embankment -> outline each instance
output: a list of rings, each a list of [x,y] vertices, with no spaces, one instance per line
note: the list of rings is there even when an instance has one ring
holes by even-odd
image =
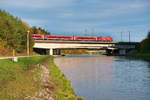
[[[51,56],[36,56],[38,57],[23,58],[19,58],[19,61],[16,63],[12,62],[12,59],[0,60],[0,100],[83,100],[80,98],[78,98],[71,86],[70,81],[65,78],[64,75],[53,62],[53,57]]]
[[[144,60],[149,61],[150,61],[150,53],[135,53],[131,54],[128,54],[127,57],[131,57]]]

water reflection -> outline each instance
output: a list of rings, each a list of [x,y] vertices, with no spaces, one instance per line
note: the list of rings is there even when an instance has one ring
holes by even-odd
[[[77,56],[75,57],[63,57],[55,58],[55,62],[60,69],[64,72],[66,77],[71,80],[72,85],[77,95],[85,97],[88,100],[150,100],[150,74],[149,63],[144,61],[137,60],[127,59],[123,57],[117,57],[97,56]]]

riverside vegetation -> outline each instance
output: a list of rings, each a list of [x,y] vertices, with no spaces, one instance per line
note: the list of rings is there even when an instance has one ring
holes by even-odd
[[[53,62],[53,57],[51,56],[36,56],[38,57],[23,58],[19,58],[19,62],[15,63],[10,59],[0,60],[0,100],[46,100],[82,100],[82,98],[78,98],[75,93],[71,86],[70,81],[65,78],[64,75],[57,67]],[[27,43],[26,45],[27,37],[26,33],[28,29],[30,31],[30,35],[35,34],[50,34],[50,33],[43,29],[39,27],[40,28],[34,27],[36,26],[31,27],[25,22],[20,19],[20,18],[12,16],[12,15],[1,9],[0,10],[0,56],[12,56],[12,51],[16,51],[16,55],[26,55]],[[32,53],[34,42],[31,38],[31,35],[30,37],[30,53]]]
[[[53,57],[51,56],[36,56],[38,57],[23,58],[19,58],[19,60],[16,64],[14,61],[13,63],[11,59],[4,60],[0,60],[0,99],[3,100],[46,100],[83,100],[82,98],[78,98],[71,86],[70,81],[65,78],[64,75],[53,62]]]
[[[141,41],[139,50],[138,51],[138,52],[132,54],[128,54],[127,56],[132,57],[134,57],[145,60],[150,61],[150,32],[148,32],[148,34],[146,38],[142,41]]]
[[[36,26],[31,27],[25,22],[20,19],[21,18],[15,17],[12,15],[1,9],[0,10],[0,56],[12,56],[12,52],[13,50],[17,52],[15,53],[18,54],[25,55],[27,42],[26,43],[27,39],[27,35],[26,33],[28,29],[30,31],[30,35],[35,34],[49,34],[49,32],[48,32],[43,29],[39,27],[40,28],[34,27]],[[32,52],[32,48],[34,44],[34,42],[31,38],[31,35],[30,37],[30,52]]]

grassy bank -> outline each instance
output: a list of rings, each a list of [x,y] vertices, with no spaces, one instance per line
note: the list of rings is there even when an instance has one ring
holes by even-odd
[[[39,64],[46,66],[50,71],[50,78],[49,76],[50,83],[48,83],[50,87],[48,87],[51,91],[51,93],[50,93],[55,100],[84,100],[82,99],[77,97],[74,91],[71,86],[70,81],[65,78],[64,75],[53,62],[53,57],[51,56],[36,56],[38,57],[23,58],[19,58],[19,62],[15,63],[10,59],[4,60],[0,60],[0,100],[31,100],[28,98],[29,99],[25,99],[26,96],[32,96],[38,91],[40,91],[45,88],[44,87],[42,83],[41,85],[41,77],[40,79],[41,74],[41,70],[39,66]]]
[[[41,88],[39,84],[40,84],[40,80],[34,80],[34,77],[38,77],[36,78],[38,79],[40,71],[40,69],[35,66],[36,64],[40,63],[46,59],[47,59],[47,56],[43,56],[39,57],[23,58],[20,58],[18,63],[13,63],[11,59],[4,60],[0,60],[0,100],[24,100],[23,98],[28,95],[32,95],[35,91],[37,91]]]
[[[63,73],[59,70],[57,66],[54,64],[53,57],[50,57],[49,63],[50,69],[50,77],[51,77],[50,79],[54,87],[53,86],[54,90],[54,94],[56,94],[57,99],[60,100],[85,100],[82,98],[78,98],[75,93],[71,86],[70,81],[65,78]]]
[[[128,54],[127,57],[133,57],[138,59],[142,59],[148,61],[150,61],[150,53],[134,53],[132,54]]]

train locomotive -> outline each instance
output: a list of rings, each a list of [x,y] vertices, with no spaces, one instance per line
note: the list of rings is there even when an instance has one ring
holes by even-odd
[[[68,40],[83,41],[95,41],[108,42],[112,42],[113,40],[113,38],[111,37],[96,37],[82,36],[65,36],[51,35],[45,35],[33,34],[31,37],[32,39],[37,40]]]

